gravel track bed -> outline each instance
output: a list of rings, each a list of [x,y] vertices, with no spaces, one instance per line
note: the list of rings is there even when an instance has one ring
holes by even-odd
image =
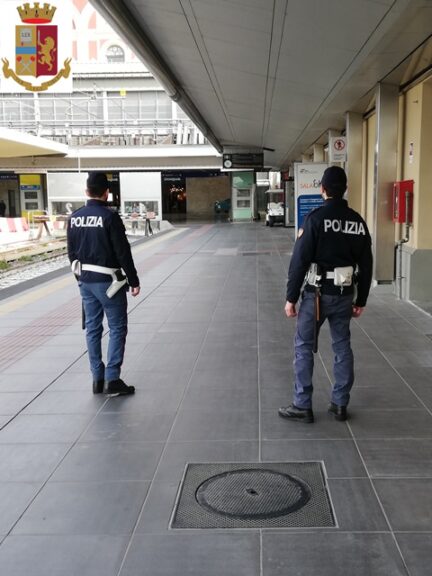
[[[43,275],[69,265],[69,263],[67,255],[62,255],[38,262],[29,263],[10,270],[0,272],[0,290]]]

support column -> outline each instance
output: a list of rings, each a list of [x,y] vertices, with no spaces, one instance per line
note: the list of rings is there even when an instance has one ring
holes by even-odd
[[[347,156],[346,170],[348,182],[348,198],[350,207],[361,213],[362,209],[362,178],[363,168],[362,159],[363,131],[363,122],[362,115],[354,112],[347,112],[346,117]]]
[[[324,146],[319,144],[314,144],[313,147],[313,162],[324,162]]]
[[[402,267],[403,273],[401,295],[411,300],[427,302],[431,302],[432,264],[432,228],[431,224],[432,204],[431,184],[432,176],[432,79],[428,79],[408,92],[406,96],[406,128],[405,137],[403,179],[414,179],[414,204],[413,225],[410,231],[410,241],[403,245]]]
[[[379,283],[391,283],[394,278],[394,226],[391,213],[391,201],[392,187],[397,175],[397,138],[398,116],[398,86],[386,84],[378,84],[376,98],[377,127],[376,132],[375,163],[374,196],[374,228],[372,232],[374,256],[374,280]]]

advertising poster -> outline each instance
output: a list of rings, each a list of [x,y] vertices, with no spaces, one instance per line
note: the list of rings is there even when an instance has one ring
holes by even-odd
[[[296,209],[295,214],[295,231],[297,236],[298,229],[302,226],[303,221],[305,217],[311,210],[320,206],[323,202],[320,190],[322,176],[328,165],[324,163],[294,163],[294,170],[295,200]]]

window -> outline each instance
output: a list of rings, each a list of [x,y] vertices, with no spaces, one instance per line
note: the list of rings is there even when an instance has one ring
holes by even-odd
[[[39,208],[38,202],[25,202],[25,210],[38,210]]]
[[[57,215],[63,215],[70,214],[74,211],[83,206],[83,201],[68,201],[70,202],[62,201],[53,201],[51,205],[52,214]]]
[[[162,92],[157,92],[157,119],[172,119],[172,101],[166,93]]]
[[[159,202],[155,200],[138,200],[134,201],[125,201],[124,206],[124,211],[127,216],[135,212],[141,216],[148,213],[154,213],[157,217],[159,213]]]
[[[54,117],[54,101],[51,95],[42,95],[42,93],[39,97],[39,103],[40,117],[42,121],[51,121]]]
[[[124,51],[120,46],[116,45],[111,45],[107,50],[106,54],[107,62],[115,62],[113,63],[121,62],[125,62],[125,55]]]
[[[157,99],[156,92],[151,91],[147,92],[140,92],[140,119],[155,119],[156,117]]]
[[[108,109],[108,116],[109,120],[122,120],[124,117],[124,98],[120,98],[117,93],[108,93],[107,105]]]
[[[25,200],[37,200],[38,198],[38,192],[36,191],[26,191],[25,190],[24,195]]]

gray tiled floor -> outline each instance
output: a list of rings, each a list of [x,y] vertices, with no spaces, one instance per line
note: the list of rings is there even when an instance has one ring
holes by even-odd
[[[331,387],[332,351],[327,327],[323,327],[315,366],[314,425],[296,425],[278,418],[277,407],[290,402],[292,373],[294,323],[283,316],[286,268],[293,243],[293,230],[266,227],[260,223],[241,225],[189,226],[176,236],[166,235],[142,245],[135,255],[144,290],[137,299],[130,298],[130,325],[123,377],[138,390],[133,398],[93,397],[80,319],[69,314],[77,299],[75,282],[64,282],[46,296],[44,283],[28,293],[29,303],[10,296],[11,312],[1,315],[1,334],[6,347],[9,335],[26,337],[18,355],[0,373],[0,544],[0,574],[7,576],[72,576],[174,576],[288,576],[428,576],[432,562],[432,344],[432,317],[410,304],[396,300],[389,288],[373,289],[365,314],[351,325],[356,362],[356,380],[347,424],[333,421],[326,412]],[[322,461],[337,522],[337,528],[293,530],[172,530],[168,527],[187,462],[272,462],[277,461]]]

